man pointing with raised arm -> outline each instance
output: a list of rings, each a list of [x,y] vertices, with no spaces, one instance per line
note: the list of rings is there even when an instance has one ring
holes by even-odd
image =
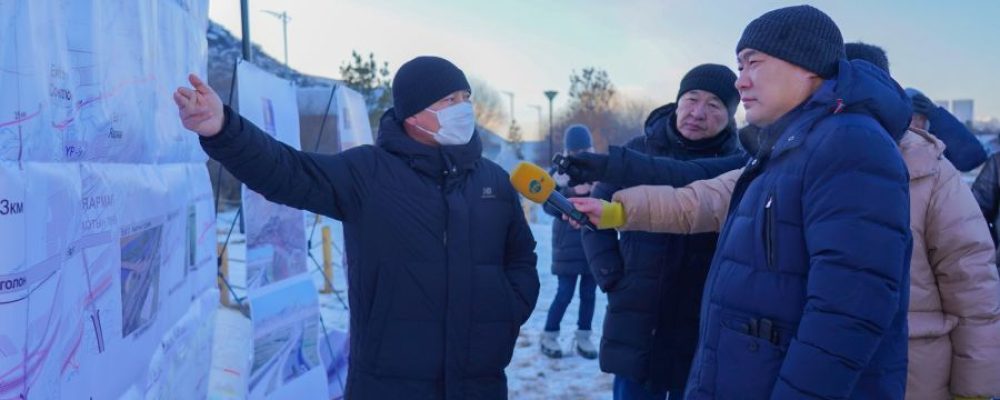
[[[351,353],[346,398],[355,399],[507,399],[505,374],[519,329],[533,310],[539,289],[533,238],[507,174],[498,165],[480,157],[481,147],[470,100],[470,87],[463,72],[446,59],[420,56],[402,65],[392,83],[394,106],[381,117],[377,145],[359,147],[334,155],[301,152],[277,141],[221,103],[216,93],[195,76],[189,77],[193,88],[179,88],[174,95],[184,126],[200,135],[203,149],[241,181],[272,201],[324,215],[343,221],[347,251],[350,307]]]

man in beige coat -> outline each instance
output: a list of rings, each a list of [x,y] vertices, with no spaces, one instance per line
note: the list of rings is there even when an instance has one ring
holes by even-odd
[[[961,180],[958,171],[943,156],[944,144],[926,131],[911,129],[902,139],[899,145],[910,176],[911,228],[913,235],[913,246],[908,318],[909,332],[907,399],[950,399],[954,396],[986,398],[1000,394],[1000,283],[994,263],[992,242],[969,188]],[[710,180],[697,181],[686,187],[641,186],[617,192],[612,199],[623,206],[626,221],[618,230],[689,234],[718,231],[723,224],[729,207],[730,196],[742,170],[734,170]],[[600,201],[595,199],[573,199],[579,209],[590,214],[595,223],[600,222]]]

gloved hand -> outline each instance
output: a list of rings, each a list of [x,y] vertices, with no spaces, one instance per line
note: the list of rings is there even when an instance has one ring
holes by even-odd
[[[567,185],[572,186],[599,181],[603,178],[608,162],[608,155],[585,152],[574,155],[567,155],[557,164],[559,172],[569,175],[570,179]]]
[[[920,93],[918,93],[911,97],[914,112],[925,116],[929,115],[929,113],[936,109],[938,106],[926,96]]]

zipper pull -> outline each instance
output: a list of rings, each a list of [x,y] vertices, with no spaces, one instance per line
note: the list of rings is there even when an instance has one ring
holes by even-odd
[[[773,200],[773,195],[769,195],[769,196],[765,205],[765,208],[768,209],[771,207]]]
[[[447,243],[447,231],[444,231],[443,236],[443,243],[446,247]]]

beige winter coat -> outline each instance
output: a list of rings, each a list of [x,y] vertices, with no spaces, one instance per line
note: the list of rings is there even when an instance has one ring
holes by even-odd
[[[1000,396],[1000,283],[995,265],[993,246],[984,220],[970,190],[961,180],[958,171],[943,156],[944,144],[927,132],[912,129],[900,141],[900,148],[910,176],[910,203],[913,250],[911,264],[911,284],[908,319],[909,335],[907,399],[949,399],[953,396]],[[617,192],[613,200],[623,203],[628,221],[621,229],[671,233],[697,233],[718,231],[724,222],[733,189],[742,171],[737,169],[710,180],[695,182],[684,188],[660,186],[640,186]]]

